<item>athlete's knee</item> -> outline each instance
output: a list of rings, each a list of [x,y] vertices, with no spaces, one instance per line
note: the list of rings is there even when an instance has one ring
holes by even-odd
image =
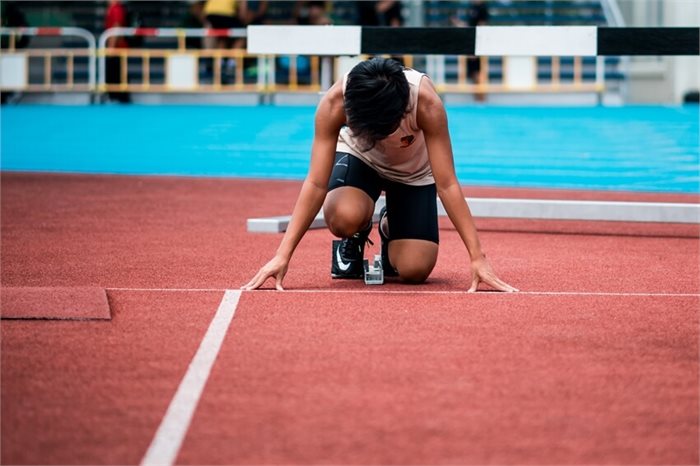
[[[392,241],[389,246],[389,258],[392,265],[398,273],[400,278],[405,282],[417,284],[425,282],[431,273],[437,261],[437,255],[438,251],[437,244],[431,242],[419,240],[401,240],[394,242]]]
[[[410,265],[400,265],[397,267],[397,271],[401,280],[411,284],[420,284],[425,282],[431,273],[433,268],[432,264],[412,264]]]
[[[367,225],[372,216],[374,209],[374,202],[365,192],[357,188],[351,187],[342,187],[328,193],[323,209],[325,221],[332,233],[337,236],[342,238],[351,236],[359,231]]]
[[[403,257],[399,260],[392,262],[402,280],[408,283],[419,284],[426,281],[433,269],[436,261],[431,255],[419,255],[421,256],[407,257]]]
[[[335,236],[343,238],[351,236],[367,225],[369,220],[365,212],[360,209],[354,209],[350,206],[340,204],[324,210],[324,216],[329,229]]]

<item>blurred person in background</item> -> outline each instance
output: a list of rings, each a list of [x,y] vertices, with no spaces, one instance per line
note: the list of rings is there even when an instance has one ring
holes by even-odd
[[[206,21],[204,11],[204,6],[207,0],[189,0],[189,8],[187,12],[180,23],[180,27],[188,29],[200,29],[206,27]],[[202,48],[202,38],[200,37],[186,36],[186,48],[193,48],[197,49]]]
[[[128,27],[128,14],[125,5],[119,0],[109,0],[105,18],[105,29],[120,27]],[[105,82],[108,84],[121,84],[122,64],[121,57],[117,55],[105,57],[106,71]],[[122,36],[109,37],[106,44],[108,49],[123,49],[128,48],[128,43],[126,38]],[[109,100],[121,103],[129,103],[131,98],[129,93],[120,91],[111,91],[107,93]]]
[[[297,1],[294,6],[293,15],[295,24],[302,25],[329,25],[333,23],[328,14],[329,3],[325,1]],[[311,81],[311,62],[309,56],[301,55],[296,56],[296,70],[297,80],[299,84],[309,84]],[[291,57],[287,56],[279,56],[276,61],[277,66],[276,77],[277,82],[282,83],[289,83],[290,79]]]
[[[29,24],[25,16],[15,2],[8,1],[0,2],[0,20],[2,27],[13,28],[29,27]],[[14,45],[15,49],[24,48],[28,46],[30,38],[28,35],[20,36],[15,36],[15,41]],[[1,48],[9,48],[9,36],[2,35]]]
[[[258,25],[265,24],[267,20],[268,0],[248,0],[247,16],[244,21],[246,26],[249,25]]]
[[[296,1],[294,16],[297,24],[302,25],[329,25],[333,23],[328,14],[328,2],[324,1]]]
[[[215,29],[223,29],[244,28],[244,19],[248,14],[248,6],[246,0],[206,0],[204,7],[204,16],[209,27]],[[226,37],[218,37],[216,46],[220,48],[240,47],[240,40],[232,41]]]
[[[395,0],[382,0],[378,1],[355,1],[358,20],[359,25],[364,26],[370,26],[399,27],[403,25],[402,9],[402,5],[401,1]],[[403,57],[394,55],[392,58],[402,64],[405,62]]]
[[[244,20],[248,14],[248,5],[246,0],[207,0],[204,6],[204,14],[208,28],[219,29],[236,29],[245,27]],[[215,37],[214,48],[225,49],[233,48],[242,49],[246,46],[243,38]],[[230,57],[223,60],[223,65],[224,81],[230,80],[234,74],[236,61]]]
[[[381,0],[379,1],[359,1],[355,2],[357,11],[359,25],[366,26],[384,26],[399,27],[403,25],[402,11],[402,5],[401,1],[395,0]]]
[[[484,0],[472,0],[466,9],[462,8],[458,9],[456,15],[451,18],[451,22],[454,26],[463,27],[474,27],[488,24],[489,16],[488,3]],[[467,59],[467,77],[474,83],[478,85],[483,84],[481,72],[481,61],[480,57],[471,57]],[[485,100],[485,95],[480,92],[475,92],[475,100],[481,102]]]

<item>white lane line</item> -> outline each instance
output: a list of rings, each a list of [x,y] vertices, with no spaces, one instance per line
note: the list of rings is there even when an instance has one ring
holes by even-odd
[[[241,293],[239,290],[226,290],[222,300],[196,353],[190,364],[142,461],[141,465],[170,465],[174,464],[209,376],[212,367],[219,352],[225,336],[235,313]]]
[[[325,293],[348,294],[376,294],[437,295],[458,295],[481,296],[490,296],[494,297],[528,295],[535,296],[607,296],[669,297],[700,297],[700,293],[646,292],[612,292],[560,291],[521,291],[513,293],[506,293],[491,291],[480,291],[472,294],[464,290],[384,290],[379,287],[364,290],[358,289],[343,290],[339,289],[288,289],[281,291],[274,289],[262,289],[250,291],[252,293],[263,292],[290,293]],[[222,289],[200,288],[107,288],[108,291],[167,292],[210,292],[225,291]]]
[[[375,293],[387,294],[424,295],[451,295],[486,296],[497,297],[527,295],[536,296],[629,296],[652,297],[700,297],[700,293],[658,293],[636,292],[604,292],[544,291],[522,291],[509,293],[492,291],[481,291],[474,293],[458,290],[438,290],[434,291],[422,290],[415,291],[403,290],[379,290]],[[360,294],[374,294],[376,291],[364,290],[327,290],[299,289],[297,290],[285,290],[280,293],[337,293]],[[280,292],[273,289],[265,289],[263,290],[256,290],[256,292]]]

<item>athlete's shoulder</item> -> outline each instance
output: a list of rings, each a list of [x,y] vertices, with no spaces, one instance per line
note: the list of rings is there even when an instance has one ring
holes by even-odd
[[[428,104],[442,106],[442,100],[439,95],[432,80],[426,75],[423,75],[420,82],[419,91],[419,98]]]
[[[340,105],[342,108],[343,102],[343,96],[342,81],[337,81],[323,94],[320,101],[319,106],[324,104],[334,106],[334,107]]]
[[[342,85],[342,81],[338,81],[324,94],[320,101],[316,111],[316,124],[327,124],[334,128],[340,128],[345,121],[345,116]]]
[[[443,102],[432,81],[428,76],[424,75],[421,81],[419,89],[419,96],[417,106],[417,110],[418,122],[421,127],[424,126],[421,122],[428,123],[433,117],[440,116],[445,112]]]

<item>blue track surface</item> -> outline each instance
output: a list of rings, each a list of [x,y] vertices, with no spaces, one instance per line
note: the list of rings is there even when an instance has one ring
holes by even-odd
[[[2,108],[1,169],[9,171],[18,171],[244,177],[287,179],[303,179],[307,170],[313,130],[314,107],[139,106],[11,106]],[[496,186],[694,193],[700,193],[698,107],[634,107],[535,108],[511,107],[449,107],[448,114],[458,177],[462,184]]]

